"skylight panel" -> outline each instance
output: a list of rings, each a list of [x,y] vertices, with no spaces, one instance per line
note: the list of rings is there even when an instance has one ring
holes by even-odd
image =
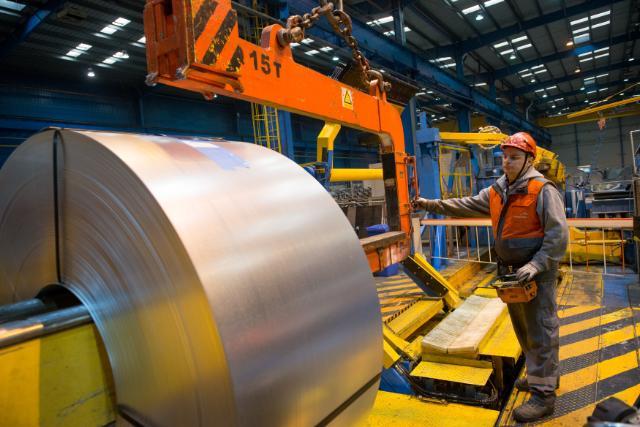
[[[18,12],[24,9],[25,5],[23,4],[17,3],[13,1],[7,0],[0,0],[0,7],[16,11]]]
[[[462,10],[462,13],[466,15],[480,10],[480,6],[479,5],[476,5],[469,7]]]
[[[394,20],[393,16],[387,16],[381,18],[366,22],[368,23],[366,24],[371,26],[375,25],[380,25],[388,23],[395,21]]]
[[[601,17],[610,15],[611,11],[612,10],[606,10],[606,11],[592,15],[591,16],[591,20],[596,19]]]
[[[570,24],[572,26],[580,24],[588,21],[588,17],[584,17],[576,20],[571,21]]]
[[[609,20],[595,24],[593,24],[591,28],[593,29],[605,26],[610,24],[610,20]]]
[[[576,44],[588,41],[590,40],[590,37],[588,33],[585,33],[574,37],[574,41]]]

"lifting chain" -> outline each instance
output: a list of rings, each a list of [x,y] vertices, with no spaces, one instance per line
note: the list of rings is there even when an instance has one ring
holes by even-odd
[[[300,43],[305,37],[305,30],[310,28],[319,20],[321,16],[325,16],[333,29],[337,34],[341,36],[352,51],[352,57],[361,73],[363,81],[367,86],[374,84],[378,86],[381,92],[388,92],[391,88],[390,83],[384,81],[384,77],[382,73],[372,69],[369,62],[359,48],[358,43],[352,33],[352,21],[350,17],[342,8],[342,1],[339,1],[339,8],[335,9],[334,4],[325,0],[319,0],[320,6],[313,8],[311,12],[303,15],[293,15],[287,19],[286,29],[280,31],[278,35],[278,41],[283,46],[287,45],[293,42]]]

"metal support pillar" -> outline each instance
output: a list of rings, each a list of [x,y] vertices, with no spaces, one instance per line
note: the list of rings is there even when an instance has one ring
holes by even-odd
[[[404,130],[405,144],[405,151],[410,155],[415,155],[417,151],[416,132],[416,102],[414,96],[405,107],[401,116]],[[402,46],[406,46],[407,41],[404,29],[405,25],[403,3],[401,0],[393,0],[393,10],[392,15],[394,19],[394,36],[396,41]]]
[[[441,199],[441,195],[437,153],[438,155],[437,143],[441,141],[438,128],[428,128],[427,116],[425,112],[421,112],[419,116],[420,128],[416,133],[418,152],[417,150],[416,156],[418,171],[418,177],[421,196],[430,199]],[[431,263],[437,270],[443,267],[447,264],[441,257],[446,256],[446,242],[445,227],[441,226],[437,226],[430,229],[431,259]],[[427,214],[434,218],[444,218],[441,216]]]

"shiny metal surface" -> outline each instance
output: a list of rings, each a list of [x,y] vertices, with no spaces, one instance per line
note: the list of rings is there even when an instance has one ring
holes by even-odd
[[[6,305],[0,305],[0,324],[27,317],[53,309],[54,307],[46,303],[39,299],[36,298],[28,300],[22,301]]]
[[[91,318],[85,306],[77,306],[64,309],[32,316],[26,319],[9,322],[0,325],[0,349],[12,345],[78,326],[87,323],[91,323]]]
[[[118,403],[128,416],[149,425],[246,425],[305,426],[319,423],[379,373],[382,365],[381,326],[375,288],[360,244],[338,206],[313,178],[287,158],[256,145],[221,141],[210,142],[128,134],[62,131],[58,152],[59,208],[59,266],[61,281],[86,305],[101,334],[113,369]],[[33,298],[44,285],[57,282],[52,158],[54,131],[42,132],[20,146],[0,172],[0,304]],[[375,393],[367,392],[336,419],[339,424],[350,425],[371,407]]]

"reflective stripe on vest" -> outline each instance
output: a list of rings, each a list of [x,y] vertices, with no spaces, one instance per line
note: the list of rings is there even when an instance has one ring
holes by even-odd
[[[528,186],[521,189],[510,195],[506,206],[503,205],[503,200],[498,190],[493,186],[490,190],[490,211],[497,255],[507,264],[522,264],[528,262],[541,245],[545,233],[536,210],[538,197],[542,189],[549,181],[543,178],[534,178],[529,180]]]

